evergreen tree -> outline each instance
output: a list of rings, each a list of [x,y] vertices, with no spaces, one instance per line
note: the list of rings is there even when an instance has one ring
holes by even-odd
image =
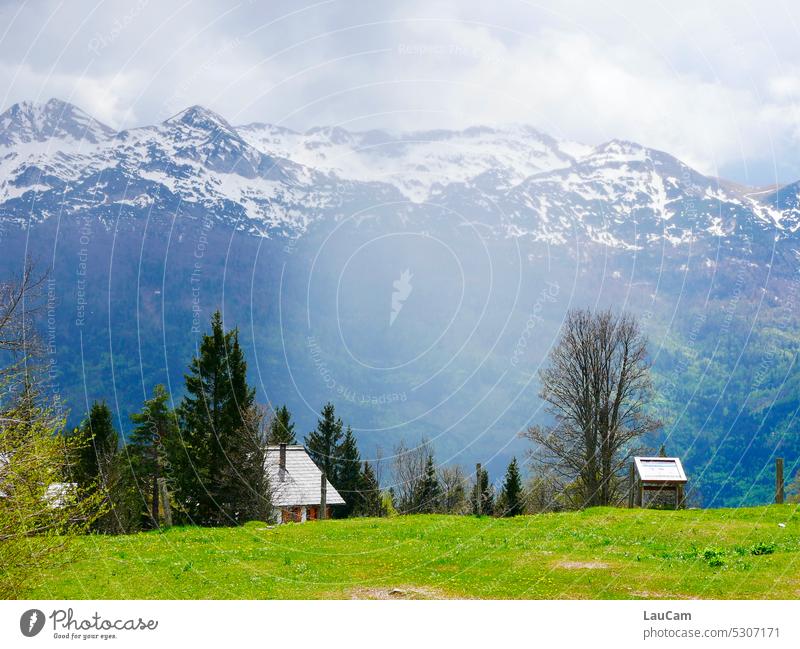
[[[154,388],[152,397],[145,402],[142,411],[131,416],[132,421],[136,424],[127,447],[128,455],[135,480],[142,486],[141,491],[145,498],[140,500],[150,499],[149,518],[152,526],[158,527],[160,509],[159,504],[160,498],[158,480],[167,475],[167,449],[176,444],[178,439],[178,430],[176,417],[169,405],[169,395],[164,386],[159,384]]]
[[[524,505],[522,493],[522,485],[521,478],[516,458],[512,458],[512,460],[508,466],[502,491],[502,495],[503,507],[501,513],[505,516],[516,516],[524,513]]]
[[[269,438],[269,445],[290,444],[297,444],[294,432],[295,425],[291,420],[291,415],[285,404],[277,409],[270,423]]]
[[[355,512],[360,515],[373,517],[384,516],[386,512],[383,503],[383,499],[377,479],[374,471],[369,463],[365,461],[363,467],[360,477],[360,498]]]
[[[433,513],[438,511],[442,494],[440,485],[437,476],[433,456],[428,454],[424,474],[417,486],[417,491],[415,495],[415,506],[414,510],[419,513]]]
[[[186,393],[178,411],[182,442],[171,454],[170,461],[175,465],[174,486],[181,507],[190,520],[201,524],[216,525],[240,522],[252,516],[253,504],[262,497],[253,486],[262,480],[263,466],[258,466],[253,441],[254,432],[248,422],[254,406],[255,390],[248,386],[246,376],[247,365],[238,340],[238,329],[224,332],[221,315],[218,310],[212,317],[211,333],[203,336],[197,356],[192,361],[186,378]]]
[[[105,401],[99,402],[95,401],[92,405],[89,414],[80,427],[79,434],[83,442],[78,450],[74,470],[75,482],[84,489],[88,489],[92,487],[106,488],[118,445],[118,436],[113,424],[111,412]]]
[[[344,517],[351,515],[361,499],[361,458],[352,429],[348,426],[343,440],[336,450],[336,472],[331,481],[346,503],[338,508],[338,514]]]
[[[95,493],[102,504],[99,514],[92,522],[91,529],[98,532],[113,533],[122,533],[137,529],[130,525],[130,511],[134,496],[134,487],[126,478],[126,468],[124,460],[118,449],[119,437],[114,427],[111,412],[105,401],[99,402],[95,401],[91,406],[88,416],[72,434],[73,450],[71,465],[71,480],[75,482],[84,497]]]
[[[310,457],[332,483],[336,479],[338,464],[339,446],[342,436],[343,422],[336,418],[334,405],[329,402],[322,409],[321,417],[318,421],[316,429],[305,438],[305,445]]]

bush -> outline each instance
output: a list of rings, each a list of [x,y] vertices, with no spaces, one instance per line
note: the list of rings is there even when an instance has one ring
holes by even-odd
[[[717,548],[707,548],[703,551],[702,555],[704,559],[710,567],[722,567],[725,563],[724,558],[724,551]]]
[[[773,543],[758,542],[751,547],[750,553],[755,556],[774,554],[777,546]]]

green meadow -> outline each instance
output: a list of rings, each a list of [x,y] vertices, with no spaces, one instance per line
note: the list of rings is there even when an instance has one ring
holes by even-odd
[[[797,504],[735,509],[666,511],[606,508],[504,519],[430,515],[335,520],[271,527],[259,522],[236,528],[181,527],[126,536],[93,535],[75,538],[65,552],[48,564],[23,594],[25,598],[60,599],[195,599],[342,598],[529,598],[534,599],[615,598],[800,598],[800,510]]]

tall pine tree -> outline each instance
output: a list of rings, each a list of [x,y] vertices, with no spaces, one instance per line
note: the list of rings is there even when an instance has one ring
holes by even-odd
[[[521,478],[517,461],[514,457],[508,466],[502,490],[502,499],[504,511],[500,512],[505,516],[517,516],[524,513],[524,507]]]
[[[155,386],[152,397],[145,402],[142,411],[131,416],[132,421],[136,424],[127,447],[129,459],[136,481],[142,486],[141,490],[150,503],[149,518],[152,526],[159,526],[160,498],[158,480],[167,475],[167,451],[178,442],[178,428],[175,414],[169,406],[169,395],[164,386],[159,384]]]
[[[336,473],[333,479],[332,483],[345,501],[345,505],[339,506],[337,514],[346,517],[352,514],[361,497],[361,460],[355,437],[350,426],[348,426],[343,440],[336,450]]]
[[[359,499],[355,514],[366,516],[375,517],[386,515],[379,483],[374,471],[369,463],[365,461],[363,467],[360,477]]]
[[[174,484],[183,511],[193,522],[209,525],[231,524],[245,520],[251,515],[253,502],[263,495],[255,493],[253,485],[260,481],[263,468],[253,461],[252,431],[248,421],[254,405],[255,390],[249,387],[246,376],[247,366],[238,339],[238,330],[224,331],[221,315],[218,310],[212,317],[210,334],[203,336],[197,357],[192,360],[189,371],[185,376],[186,392],[179,409],[179,415],[182,443],[174,456],[176,467]]]
[[[103,503],[102,512],[91,524],[93,531],[111,533],[122,533],[138,530],[136,495],[134,484],[128,479],[130,474],[124,454],[119,452],[118,444],[119,436],[113,424],[111,412],[105,401],[100,402],[94,401],[87,418],[73,435],[76,442],[77,452],[72,465],[72,479],[84,494],[95,490]]]
[[[79,486],[85,489],[93,486],[105,489],[108,483],[118,445],[118,436],[113,424],[111,412],[105,401],[100,402],[94,401],[87,417],[82,423],[80,429],[81,436],[84,441],[78,452],[75,465],[75,480]]]
[[[291,415],[285,404],[276,410],[270,423],[269,436],[269,445],[287,444],[292,445],[297,443],[294,431],[295,426],[291,419]]]
[[[425,470],[422,480],[418,483],[415,495],[415,511],[419,513],[434,513],[439,510],[440,502],[442,494],[441,487],[436,474],[436,470],[434,460],[432,455],[428,455],[426,463]]]
[[[342,420],[336,418],[334,405],[328,402],[323,408],[315,430],[309,433],[305,440],[305,445],[310,457],[314,462],[325,474],[332,483],[337,477],[339,446],[341,442],[343,425]]]

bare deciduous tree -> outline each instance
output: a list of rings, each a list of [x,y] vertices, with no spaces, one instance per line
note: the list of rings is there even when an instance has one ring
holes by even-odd
[[[396,508],[403,513],[407,513],[415,510],[416,500],[420,485],[425,476],[426,466],[428,459],[432,454],[432,450],[428,441],[423,438],[418,445],[413,448],[408,448],[403,440],[393,450],[394,488],[396,499]]]
[[[70,461],[82,441],[61,434],[65,422],[49,408],[39,389],[41,371],[33,358],[40,348],[34,344],[33,315],[41,306],[39,289],[44,279],[35,277],[32,264],[28,263],[18,279],[0,283],[0,350],[10,362],[0,369],[0,598],[18,597],[22,586],[35,578],[44,565],[50,563],[72,537],[69,533],[85,531],[102,510],[100,492],[84,493],[69,481]],[[38,536],[36,543],[29,542],[31,536]]]
[[[547,404],[546,411],[555,419],[552,426],[533,426],[522,434],[537,445],[531,456],[551,468],[563,479],[574,483],[583,506],[611,505],[619,496],[620,475],[634,450],[633,445],[638,438],[658,428],[661,424],[647,413],[647,405],[653,393],[646,350],[647,342],[636,319],[629,314],[615,315],[611,310],[595,313],[588,310],[572,310],[567,315],[560,340],[549,356],[549,366],[540,371],[541,388],[540,396]]]
[[[438,473],[439,481],[442,488],[442,509],[444,513],[455,514],[467,514],[470,508],[467,496],[467,491],[470,480],[460,465],[454,465],[452,466],[443,466],[439,468]]]
[[[0,282],[0,351],[28,354],[38,351],[34,346],[35,338],[33,334],[33,317],[42,308],[41,289],[47,275],[36,275],[33,263],[28,259],[19,278],[12,281]]]

